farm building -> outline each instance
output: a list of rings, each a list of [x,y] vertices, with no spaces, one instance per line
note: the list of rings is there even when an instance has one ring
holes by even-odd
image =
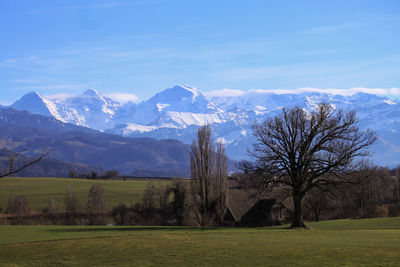
[[[282,217],[282,211],[284,207],[281,203],[277,203],[275,199],[266,199],[260,198],[244,190],[229,190],[227,200],[227,210],[224,221],[224,225],[239,226],[257,226],[280,225],[279,221]]]

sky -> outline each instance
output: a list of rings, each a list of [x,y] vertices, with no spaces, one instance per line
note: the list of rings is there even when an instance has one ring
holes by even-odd
[[[329,1],[252,1],[188,0],[184,1],[164,0],[77,1],[71,0],[1,0],[0,8],[0,104],[9,105],[26,93],[36,91],[44,95],[79,94],[90,88],[121,99],[138,101],[147,99],[157,92],[177,84],[184,84],[196,87],[203,92],[225,89],[248,91],[254,89],[274,89],[294,90],[307,87],[323,89],[349,90],[356,87],[384,90],[400,89],[400,1],[395,0]]]

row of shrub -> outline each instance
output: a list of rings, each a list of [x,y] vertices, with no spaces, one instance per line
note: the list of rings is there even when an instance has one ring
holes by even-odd
[[[107,224],[120,225],[183,225],[185,216],[185,206],[186,190],[184,182],[176,180],[167,186],[157,186],[150,182],[144,192],[140,202],[130,205],[120,202],[117,206],[109,208],[106,203],[105,198],[105,190],[101,184],[93,184],[88,193],[86,205],[81,204],[76,194],[70,188],[66,191],[64,199],[64,210],[55,199],[50,199],[48,205],[39,212],[31,212],[28,199],[22,195],[12,195],[9,197],[8,204],[6,211],[8,215],[6,221],[12,224],[55,224],[78,225],[84,224],[89,225],[103,225]]]
[[[321,191],[316,188],[307,193],[303,200],[304,216],[306,220],[322,220],[352,218],[394,217],[400,216],[400,166],[393,169],[382,167],[371,167],[361,168],[356,172],[353,173],[354,179],[357,183],[344,184],[331,191]],[[252,178],[242,173],[236,173],[231,176],[231,187],[238,189],[244,189],[251,188]],[[275,188],[268,197],[274,198],[283,203],[289,208],[293,205],[291,195],[285,186],[281,189]]]
[[[115,179],[119,177],[120,175],[120,173],[118,171],[114,170],[109,170],[102,173],[97,172],[99,171],[94,170],[89,173],[80,173],[74,170],[70,170],[68,176],[70,178],[74,178],[91,179],[95,179],[93,180],[100,179]]]

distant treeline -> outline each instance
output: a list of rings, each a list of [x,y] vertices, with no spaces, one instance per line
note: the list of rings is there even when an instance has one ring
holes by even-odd
[[[384,167],[366,167],[354,172],[352,179],[361,181],[357,183],[340,186],[337,189],[330,192],[326,192],[319,190],[313,190],[305,196],[303,201],[304,209],[304,215],[306,220],[325,220],[334,219],[357,218],[390,217],[400,216],[400,166],[392,169]],[[286,188],[278,188],[269,193],[270,197],[278,199],[285,204],[286,208],[291,209],[292,205],[292,199],[287,193]],[[248,187],[248,183],[252,183],[250,178],[244,174],[237,173],[232,177],[236,188],[244,189]]]
[[[41,212],[31,212],[29,202],[24,195],[10,195],[6,209],[0,209],[2,213],[2,223],[21,224],[74,224],[103,225],[107,224],[124,225],[196,225],[191,212],[191,203],[188,197],[189,183],[186,179],[172,179],[166,176],[165,179],[171,179],[171,183],[164,186],[155,184],[150,180],[140,201],[132,204],[120,203],[113,207],[109,207],[104,199],[105,188],[98,184],[94,184],[88,193],[87,202],[80,202],[74,192],[70,190],[65,191],[64,203],[59,203],[54,199],[49,199],[48,205],[42,208]],[[304,201],[304,215],[306,220],[321,220],[353,218],[391,217],[400,216],[400,167],[392,169],[377,167],[360,169],[353,174],[363,181],[357,184],[347,185],[332,194],[316,190],[307,195]],[[276,190],[271,192],[269,197],[283,203],[289,215],[285,220],[290,221],[292,212],[291,199],[284,190]],[[239,189],[246,190],[246,183],[249,182],[249,177],[242,173],[236,173],[229,178],[230,189]],[[124,178],[114,171],[109,171],[95,177],[99,179],[116,176],[120,178]],[[129,180],[135,177],[124,177]]]
[[[108,207],[105,201],[105,190],[101,184],[93,184],[88,193],[86,203],[80,202],[75,192],[69,188],[65,193],[63,206],[66,208],[61,208],[61,204],[54,199],[49,199],[48,205],[43,208],[41,212],[31,212],[28,199],[22,195],[10,195],[6,210],[0,210],[7,216],[2,216],[2,223],[19,224],[48,224],[79,225],[83,224],[90,225],[103,225],[107,224],[120,225],[181,225],[185,224],[185,218],[190,218],[184,214],[188,211],[185,206],[186,196],[186,187],[187,183],[181,180],[174,180],[168,185],[164,186],[156,185],[150,182],[144,192],[141,201],[131,205],[120,203],[113,207]]]
[[[163,176],[135,175],[121,175],[118,171],[114,170],[105,171],[105,172],[92,171],[88,173],[79,173],[73,170],[70,170],[68,176],[70,178],[76,178],[87,179],[100,180],[104,179],[105,180],[109,179],[116,180],[124,180],[145,179],[166,179],[171,180],[177,178],[186,178],[182,176],[183,177],[175,176]]]

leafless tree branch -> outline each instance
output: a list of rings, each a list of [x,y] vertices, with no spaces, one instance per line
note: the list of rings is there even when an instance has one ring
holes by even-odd
[[[32,160],[27,161],[22,159],[23,164],[20,166],[16,167],[16,165],[20,158],[21,158],[22,152],[18,152],[16,153],[9,150],[8,151],[8,157],[9,161],[8,168],[0,172],[0,178],[1,178],[15,174],[23,170],[24,169],[29,167],[37,163],[43,159],[51,152],[50,150],[46,148],[41,152],[40,156]]]

